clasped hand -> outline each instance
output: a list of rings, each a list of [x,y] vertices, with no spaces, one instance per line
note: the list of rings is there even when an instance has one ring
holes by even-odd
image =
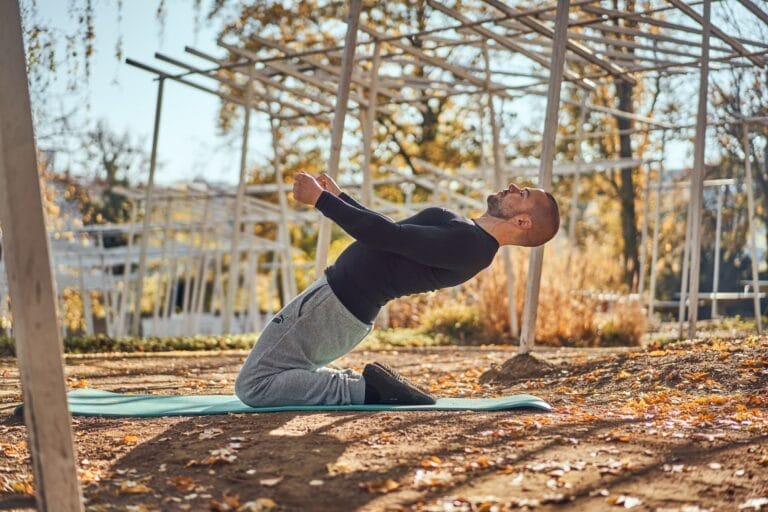
[[[293,194],[295,199],[299,202],[307,205],[314,206],[324,190],[337,196],[342,192],[333,179],[325,173],[322,173],[316,178],[305,172],[299,171],[294,176]]]

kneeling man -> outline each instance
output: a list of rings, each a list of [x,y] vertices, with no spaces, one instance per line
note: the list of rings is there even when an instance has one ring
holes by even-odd
[[[240,371],[235,386],[236,395],[249,406],[383,403],[407,405],[435,403],[434,396],[403,378],[389,366],[379,363],[366,364],[362,375],[350,369],[341,370],[326,368],[328,364],[352,350],[373,329],[373,322],[380,308],[397,297],[459,285],[490,265],[501,245],[539,246],[550,240],[559,229],[559,211],[555,197],[541,189],[521,188],[513,184],[487,198],[487,210],[481,217],[469,219],[443,208],[431,207],[398,222],[364,207],[345,194],[328,175],[313,176],[299,171],[295,176],[293,191],[296,201],[315,207],[356,239],[320,277],[279,311],[264,330]]]

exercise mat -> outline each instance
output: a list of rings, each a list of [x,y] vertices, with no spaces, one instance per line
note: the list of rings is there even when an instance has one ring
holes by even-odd
[[[246,405],[233,395],[155,395],[121,394],[102,390],[82,388],[68,392],[69,409],[72,415],[81,416],[124,417],[147,417],[209,415],[235,413],[258,413],[292,411],[449,411],[496,411],[523,408],[530,408],[547,411],[551,411],[551,406],[540,398],[525,394],[494,398],[439,398],[435,405],[420,405],[404,406],[380,404],[334,405],[290,405],[253,408]]]

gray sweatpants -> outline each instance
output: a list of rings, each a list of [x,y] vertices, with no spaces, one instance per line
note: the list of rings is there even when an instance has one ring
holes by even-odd
[[[349,352],[373,329],[373,325],[362,322],[344,307],[322,276],[280,310],[265,328],[241,369],[235,383],[235,393],[242,402],[253,407],[302,404],[358,404],[364,402],[365,384],[361,375],[353,370],[340,370],[325,368],[327,364]]]

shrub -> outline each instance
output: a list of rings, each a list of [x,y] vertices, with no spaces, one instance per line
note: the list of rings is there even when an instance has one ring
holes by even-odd
[[[598,328],[599,345],[604,346],[617,346],[640,345],[641,339],[645,332],[646,320],[645,310],[639,302],[635,300],[621,300],[615,303]]]
[[[430,335],[447,337],[447,341],[454,341],[460,344],[476,344],[483,339],[484,328],[480,320],[480,315],[477,307],[458,303],[454,303],[430,310],[421,317],[420,330]]]
[[[400,348],[436,346],[446,344],[447,340],[435,337],[415,329],[409,328],[398,328],[396,329],[375,329],[369,334],[358,348],[360,350],[374,350]]]
[[[86,337],[68,337],[64,339],[64,352],[74,354],[110,352],[152,352],[245,349],[250,349],[259,337],[255,334],[224,336],[199,336],[152,338],[133,338],[127,337],[116,339],[100,334]],[[8,337],[0,337],[0,355],[15,355],[15,349],[13,339]]]
[[[638,344],[645,329],[645,316],[639,304],[608,300],[599,293],[607,289],[614,296],[627,292],[621,280],[621,266],[612,253],[613,249],[605,244],[588,243],[589,251],[579,251],[567,246],[567,240],[556,240],[546,247],[537,316],[536,340],[538,344],[561,346],[593,346],[603,344]],[[509,343],[515,341],[511,334],[506,274],[500,252],[494,263],[475,278],[458,287],[399,299],[389,304],[390,326],[416,328],[442,336],[449,336],[461,341],[481,339],[488,343]],[[514,273],[514,292],[516,317],[520,328],[524,302],[529,250],[513,247],[511,251]]]

